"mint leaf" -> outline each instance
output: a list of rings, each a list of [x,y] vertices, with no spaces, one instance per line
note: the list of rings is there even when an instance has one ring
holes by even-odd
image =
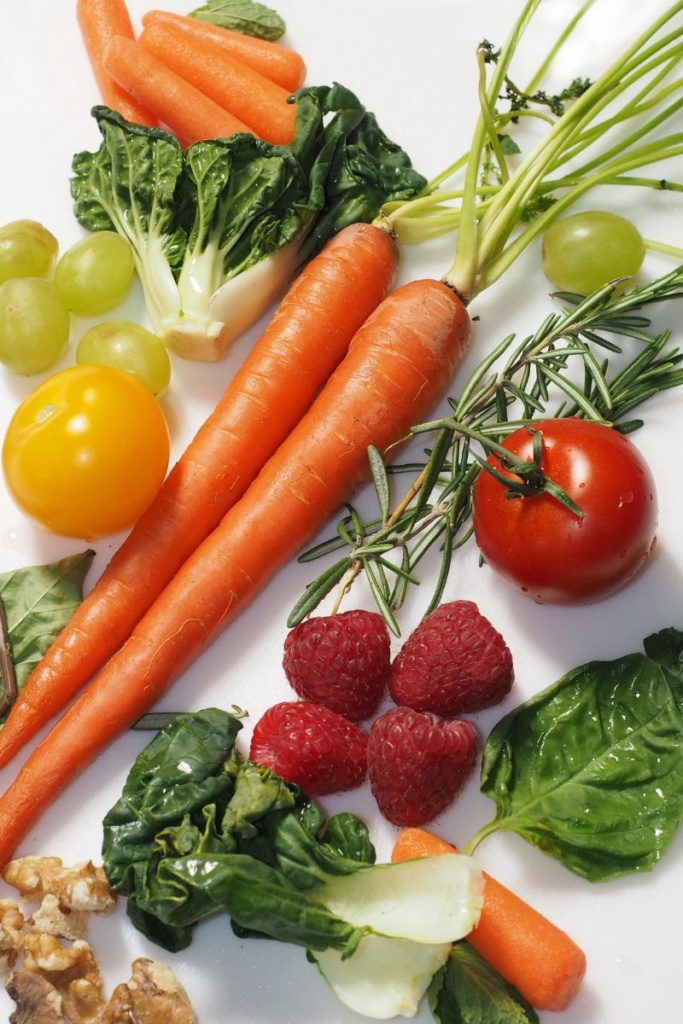
[[[454,945],[448,960],[432,980],[427,995],[430,1008],[437,1024],[538,1024],[539,1019],[533,1007],[465,940]]]

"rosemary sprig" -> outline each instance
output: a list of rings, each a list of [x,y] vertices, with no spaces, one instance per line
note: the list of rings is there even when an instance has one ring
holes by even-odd
[[[302,555],[300,561],[311,561],[343,549],[349,549],[309,585],[289,616],[290,627],[301,621],[337,587],[336,609],[356,577],[364,574],[377,605],[395,635],[401,634],[394,612],[402,605],[410,586],[419,583],[416,568],[427,553],[439,545],[440,564],[427,612],[440,602],[455,552],[471,535],[471,501],[473,484],[489,454],[500,451],[500,443],[511,431],[538,418],[578,416],[611,424],[625,434],[640,427],[642,419],[627,419],[634,410],[656,394],[683,384],[683,354],[668,345],[671,332],[650,333],[650,321],[639,312],[645,307],[683,296],[683,265],[666,275],[617,295],[612,284],[581,300],[577,296],[561,295],[566,308],[547,317],[537,331],[519,343],[513,334],[506,337],[474,370],[458,397],[448,397],[449,413],[441,418],[413,426],[412,437],[430,436],[433,440],[422,461],[390,468],[377,450],[369,450],[370,467],[378,505],[378,516],[365,521],[352,505],[338,525],[336,535]],[[562,501],[567,497],[532,464],[511,468],[526,475],[519,485],[520,493],[542,486]],[[401,500],[392,507],[390,477],[409,474],[412,480]],[[616,338],[629,338],[638,343],[635,356],[627,357]]]

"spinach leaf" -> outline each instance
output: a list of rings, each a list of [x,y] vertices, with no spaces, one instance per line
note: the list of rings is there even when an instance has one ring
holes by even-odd
[[[437,1024],[538,1024],[539,1018],[532,1006],[465,940],[454,944],[447,962],[435,975],[428,990],[427,997],[431,1011]]]
[[[254,0],[208,0],[205,4],[191,12],[189,16],[215,24],[228,29],[271,41],[279,40],[286,30],[285,22],[278,13],[265,5]]]
[[[0,600],[6,622],[6,652],[9,656],[2,672],[3,694],[4,700],[0,702],[0,714],[7,713],[13,695],[8,692],[9,674],[15,675],[17,689],[21,690],[30,673],[65,625],[82,599],[84,581],[95,554],[91,549],[82,553],[67,557],[51,564],[27,567],[0,574]]]
[[[490,733],[485,746],[481,774],[481,791],[496,801],[496,818],[477,832],[465,848],[469,853],[486,834],[505,827],[591,881],[601,881],[653,868],[667,849],[683,816],[683,682],[681,678],[682,633],[672,629],[655,634],[646,641],[646,654],[634,653],[612,661],[593,661],[572,671],[503,718]]]

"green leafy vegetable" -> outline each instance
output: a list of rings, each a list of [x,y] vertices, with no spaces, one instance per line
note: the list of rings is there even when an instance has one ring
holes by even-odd
[[[205,4],[191,12],[189,16],[212,23],[231,30],[273,41],[278,40],[286,31],[285,22],[278,13],[265,5],[251,0],[208,0]]]
[[[477,832],[463,849],[470,853],[486,835],[501,828],[512,831],[590,881],[601,881],[651,869],[663,856],[674,836],[683,815],[683,632],[670,628],[645,639],[643,653],[634,653],[612,661],[593,661],[572,671],[504,717],[491,732],[485,745],[481,773],[481,790],[496,802],[496,818]]]
[[[84,580],[94,558],[94,551],[88,550],[83,553],[67,557],[51,564],[23,568],[0,574],[0,607],[2,611],[2,646],[4,655],[0,660],[2,683],[2,695],[0,699],[0,715],[5,716],[17,692],[21,690],[31,671],[67,622],[82,599]]]
[[[306,259],[315,254],[329,237],[351,222],[372,220],[388,197],[411,197],[425,185],[425,179],[414,170],[405,152],[386,137],[374,118],[348,89],[338,85],[301,89],[296,95],[295,136],[289,146],[276,146],[242,132],[227,139],[198,142],[184,151],[172,134],[127,122],[105,106],[92,110],[104,140],[97,152],[80,152],[73,157],[71,187],[78,223],[90,231],[116,230],[130,242],[153,328],[178,355],[213,361],[270,306]]]
[[[482,874],[470,858],[456,854],[397,864],[376,864],[374,849],[363,821],[345,812],[326,821],[320,809],[303,792],[270,771],[241,758],[234,743],[242,724],[238,716],[214,708],[190,714],[179,714],[158,733],[134,763],[120,798],[104,819],[103,864],[112,889],[128,897],[127,911],[135,926],[155,942],[173,951],[186,947],[199,920],[221,911],[228,914],[236,932],[290,942],[303,946],[343,1001],[367,1014],[409,1005],[422,997],[432,975],[447,958],[451,943],[469,932],[478,919],[483,896]],[[383,968],[374,1012],[367,1009],[366,978],[378,975]]]
[[[446,963],[433,978],[428,991],[429,1006],[437,1024],[538,1024],[539,1018],[532,1006],[466,941],[455,943]]]

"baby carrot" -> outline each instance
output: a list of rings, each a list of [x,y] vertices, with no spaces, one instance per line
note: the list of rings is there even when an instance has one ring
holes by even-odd
[[[153,56],[171,70],[244,123],[259,137],[274,144],[287,144],[292,140],[294,132],[295,104],[288,102],[289,92],[240,61],[226,54],[211,41],[205,42],[176,29],[172,24],[157,23],[146,25],[139,38],[139,43]]]
[[[157,120],[174,134],[184,147],[201,140],[215,138],[227,138],[239,131],[250,132],[246,125],[159,61],[137,42],[120,35],[110,39],[103,52],[103,66],[119,85],[152,111]]]
[[[176,573],[125,642],[39,744],[0,799],[0,866],[6,862],[39,815],[103,749],[157,701],[179,674],[231,623],[275,574],[305,544],[369,474],[367,448],[371,443],[384,451],[405,436],[413,424],[423,419],[447,384],[468,346],[470,321],[466,309],[451,289],[437,281],[424,280],[407,283],[388,296],[356,333],[349,350],[315,401],[241,498]]]
[[[128,9],[124,0],[77,0],[76,7],[77,19],[102,101],[127,120],[136,123],[151,126],[157,124],[154,115],[114,80],[104,67],[103,56],[106,45],[113,36],[120,35],[132,40],[134,33]]]
[[[192,551],[200,544],[247,488],[260,469],[294,427],[347,350],[353,335],[390,289],[398,263],[398,249],[389,234],[371,225],[359,223],[342,229],[301,271],[218,403],[169,474],[154,502],[139,520],[49,650],[31,673],[0,732],[0,767],[4,766],[51,718],[57,714],[128,637],[132,629]]]
[[[561,1010],[567,1007],[578,991],[586,970],[586,955],[565,932],[503,885],[484,872],[484,901],[479,923],[466,939],[531,1005],[540,1010]],[[392,861],[400,861],[425,856],[454,852],[455,848],[440,837],[420,828],[408,828],[399,833],[392,852]]]
[[[253,69],[291,93],[300,88],[305,80],[306,68],[302,57],[294,50],[283,45],[240,33],[191,17],[162,10],[151,10],[142,17],[143,28],[159,25],[171,26],[188,39],[210,42],[216,45],[221,51]]]

